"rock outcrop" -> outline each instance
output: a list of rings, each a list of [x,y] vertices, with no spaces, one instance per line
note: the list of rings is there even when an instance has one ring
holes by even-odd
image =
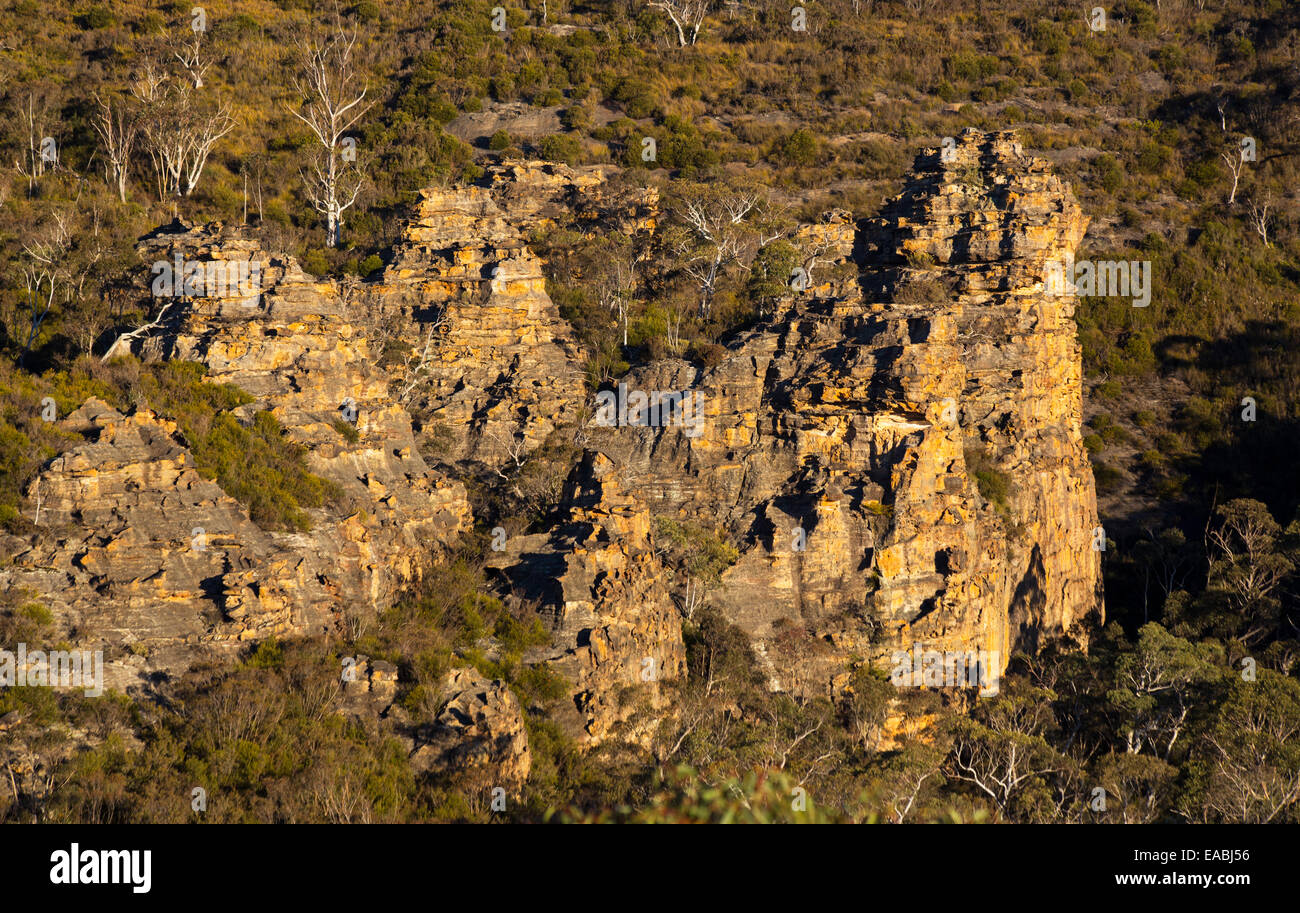
[[[397,693],[398,683],[398,669],[390,662],[379,660],[372,660],[366,655],[344,658],[339,693],[336,703],[338,711],[373,732],[379,730],[380,720],[388,717]]]
[[[346,658],[335,710],[372,733],[395,737],[405,748],[415,773],[473,778],[475,790],[483,792],[498,786],[517,797],[529,775],[532,763],[524,718],[519,702],[503,681],[490,680],[471,667],[451,668],[433,690],[438,711],[432,722],[413,723],[407,711],[394,703],[398,687],[398,670],[390,663],[359,656]]]
[[[272,635],[341,631],[347,620],[387,606],[469,527],[470,511],[464,487],[430,468],[418,453],[408,413],[389,394],[386,375],[371,364],[366,343],[336,285],[307,277],[292,258],[273,255],[217,225],[198,229],[176,224],[145,239],[140,250],[148,263],[195,264],[194,283],[164,308],[161,331],[139,347],[144,356],[200,361],[214,382],[238,385],[255,399],[234,411],[246,423],[261,409],[273,413],[292,440],[306,447],[307,469],[335,484],[342,495],[331,505],[310,511],[310,532],[267,532],[250,521],[248,511],[199,472],[178,427],[142,410],[125,417],[94,399],[63,422],[66,430],[80,432],[86,440],[49,464],[27,491],[25,511],[41,531],[17,551],[7,582],[32,588],[46,598],[65,632],[75,630],[110,648],[110,684],[125,684],[138,672],[184,668],[200,648],[234,646]]]
[[[518,796],[529,774],[532,762],[521,708],[513,693],[499,680],[488,680],[471,668],[457,668],[447,674],[443,688],[444,708],[434,723],[417,730],[410,741],[412,766],[417,772],[443,771],[480,777],[487,788],[500,787],[510,795]]]
[[[482,477],[529,456],[560,428],[580,428],[586,448],[547,531],[515,535],[488,557],[504,596],[536,607],[554,636],[523,659],[559,671],[572,685],[570,729],[585,743],[645,736],[637,721],[671,712],[665,683],[685,674],[682,622],[671,591],[676,574],[655,547],[656,516],[717,529],[740,553],[706,597],[712,608],[749,634],[772,688],[825,695],[861,660],[888,666],[895,650],[987,651],[1001,672],[1012,650],[1079,633],[1083,619],[1102,611],[1094,484],[1081,437],[1081,370],[1071,298],[1044,290],[1044,264],[1073,252],[1087,225],[1069,188],[1006,134],[965,133],[951,151],[922,153],[904,192],[866,223],[840,210],[797,232],[807,277],[765,320],[728,340],[709,368],[668,360],[633,371],[620,386],[655,401],[659,422],[620,407],[620,423],[597,422],[579,345],[550,298],[529,234],[556,224],[581,232],[654,230],[654,193],[611,190],[603,171],[527,163],[493,166],[474,187],[426,192],[381,278],[358,286],[311,279],[293,261],[216,228],[172,227],[143,242],[146,259],[258,264],[256,288],[206,288],[176,304],[142,354],[202,362],[213,380],[239,385],[256,399],[238,417],[269,409],[307,453],[308,468],[340,487],[343,505],[313,511],[310,533],[268,533],[197,467],[177,426],[142,410],[126,416],[94,400],[65,421],[85,441],[47,466],[26,496],[25,511],[41,531],[26,542],[3,580],[41,593],[66,631],[103,639],[121,676],[178,667],[197,649],[230,647],[273,634],[328,631],[387,604],[470,525],[466,488],[443,472]],[[444,683],[445,710],[434,724],[407,732],[413,762],[422,770],[477,769],[511,790],[525,781],[530,764],[521,708],[507,687],[460,668]],[[390,670],[367,667],[365,681],[345,689],[343,712],[381,718],[397,687]]]
[[[490,563],[501,570],[516,594],[535,603],[553,631],[555,647],[532,654],[530,662],[545,662],[574,684],[574,734],[590,744],[601,740],[639,708],[625,694],[634,689],[649,709],[663,709],[665,696],[660,683],[680,677],[686,670],[680,616],[667,587],[669,572],[655,554],[651,540],[651,516],[642,502],[617,487],[608,458],[590,452],[566,485],[564,514],[551,532],[514,538]]]
[[[186,259],[203,263],[236,261],[262,264],[255,300],[237,293],[193,298],[171,332],[161,335],[145,353],[202,362],[211,381],[232,384],[253,395],[255,402],[236,411],[245,416],[267,409],[282,423],[290,439],[306,447],[308,469],[338,485],[356,509],[339,518],[327,517],[313,528],[314,545],[348,581],[345,587],[374,606],[387,602],[401,585],[414,579],[469,526],[470,512],[463,486],[429,467],[418,452],[409,414],[391,393],[388,374],[373,363],[364,323],[366,313],[333,282],[318,280],[304,273],[293,258],[269,253],[219,227],[159,233],[146,240],[141,252],[164,262],[181,252]]]
[[[949,160],[934,152],[923,154],[908,188],[872,221],[856,227],[839,216],[804,231],[802,241],[830,265],[768,322],[732,341],[719,365],[703,372],[681,361],[637,370],[625,383],[630,390],[692,393],[703,397],[701,427],[590,427],[592,446],[610,458],[620,488],[637,494],[655,513],[722,525],[741,546],[741,556],[709,598],[715,607],[750,634],[775,687],[824,693],[835,672],[856,657],[885,662],[894,650],[991,651],[1005,663],[1013,648],[1075,632],[1080,619],[1101,609],[1099,558],[1092,545],[1097,520],[1091,473],[1081,438],[1080,358],[1072,321],[1074,299],[1044,294],[1043,263],[1074,249],[1087,225],[1069,189],[1007,135],[964,134]]]
[[[476,186],[426,190],[382,278],[365,289],[373,322],[389,325],[410,353],[391,367],[396,384],[409,391],[407,401],[423,423],[441,463],[470,461],[496,468],[518,462],[540,446],[557,427],[576,423],[586,394],[583,353],[548,295],[541,262],[525,242],[531,232],[555,225],[557,218],[579,231],[614,230],[634,232],[653,229],[657,198],[653,192],[615,193],[607,189],[607,174],[600,168],[572,169],[562,165],[532,162],[493,166]]]
[[[54,459],[28,491],[33,521],[42,531],[15,557],[7,575],[9,585],[25,586],[40,594],[63,630],[83,632],[108,648],[105,671],[109,687],[124,687],[141,671],[184,667],[200,643],[235,646],[247,640],[299,630],[321,632],[330,625],[326,596],[308,558],[279,550],[272,536],[252,523],[245,508],[199,472],[175,425],[144,411],[125,417],[94,397],[64,421],[65,428],[83,433],[86,442]]]

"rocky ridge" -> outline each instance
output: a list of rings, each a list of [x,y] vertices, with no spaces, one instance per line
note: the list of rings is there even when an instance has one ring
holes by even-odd
[[[310,513],[309,532],[267,532],[251,522],[248,510],[199,473],[177,425],[140,410],[126,417],[93,398],[62,423],[86,440],[49,464],[27,491],[27,515],[41,531],[15,546],[9,585],[30,587],[48,601],[62,631],[77,631],[105,646],[110,685],[121,688],[156,670],[181,670],[208,648],[233,648],[268,636],[340,632],[352,617],[384,608],[469,527],[470,511],[463,485],[431,469],[419,455],[408,413],[390,396],[386,377],[370,363],[366,344],[336,286],[307,277],[292,258],[273,255],[218,225],[201,228],[175,224],[143,240],[140,251],[146,262],[257,263],[255,295],[232,283],[165,304],[162,332],[138,346],[143,356],[198,361],[213,382],[235,384],[255,399],[234,411],[246,423],[262,409],[277,417],[290,439],[306,447],[307,469],[337,485],[341,498]]]
[[[350,508],[315,511],[311,533],[265,533],[213,482],[200,477],[175,426],[143,411],[124,416],[93,400],[66,420],[86,441],[46,467],[24,506],[43,531],[22,547],[6,581],[47,595],[62,627],[132,651],[117,657],[129,674],[180,665],[201,646],[230,647],[266,636],[339,630],[350,610],[382,608],[470,526],[465,487],[444,473],[499,469],[527,457],[560,428],[576,427],[587,450],[570,475],[550,529],[516,536],[487,557],[505,596],[535,606],[552,631],[552,643],[524,658],[560,671],[572,686],[571,730],[589,745],[619,734],[643,740],[642,720],[672,712],[666,684],[686,671],[675,575],[656,549],[656,516],[717,529],[740,550],[706,602],[749,635],[772,688],[815,694],[831,692],[859,660],[886,664],[895,649],[1010,651],[1079,632],[1082,619],[1101,610],[1095,500],[1080,431],[1080,365],[1071,298],[1044,294],[1042,264],[1075,248],[1087,224],[1068,188],[1008,134],[969,134],[950,153],[923,152],[904,192],[867,223],[839,210],[796,233],[811,279],[762,323],[728,340],[715,367],[666,360],[630,373],[626,388],[699,395],[700,428],[597,425],[574,335],[549,298],[529,233],[560,221],[583,230],[654,231],[654,194],[608,191],[602,171],[529,163],[495,166],[474,187],[426,192],[382,276],[358,286],[311,279],[294,263],[218,227],[172,226],[141,243],[145,259],[251,260],[262,264],[259,295],[193,296],[140,351],[144,356],[195,360],[257,398],[239,416],[268,408],[307,450],[310,469],[342,488]],[[520,708],[506,687],[465,673],[444,688],[448,717],[410,739],[411,753],[432,767],[472,757],[522,783],[529,764]],[[390,684],[367,673],[364,713],[387,714]],[[194,525],[206,529],[206,551],[196,554],[187,539]]]

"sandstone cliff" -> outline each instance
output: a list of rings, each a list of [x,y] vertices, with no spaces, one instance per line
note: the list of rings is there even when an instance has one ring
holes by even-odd
[[[269,635],[337,631],[349,614],[382,608],[469,527],[470,509],[460,481],[523,460],[560,428],[575,428],[586,448],[547,527],[515,536],[488,558],[504,596],[537,607],[553,639],[525,659],[561,671],[572,687],[571,731],[593,744],[648,708],[650,717],[672,712],[664,685],[686,671],[681,619],[672,589],[685,581],[655,545],[656,516],[719,530],[740,552],[705,599],[751,638],[772,688],[824,695],[863,659],[888,666],[892,651],[912,648],[1009,653],[1079,631],[1081,619],[1102,610],[1092,477],[1080,435],[1081,385],[1071,297],[1044,294],[1043,263],[1075,249],[1087,225],[1070,190],[1007,134],[963,134],[951,156],[922,153],[903,193],[867,223],[839,210],[796,232],[812,280],[761,323],[729,340],[713,368],[667,360],[634,371],[622,382],[629,391],[689,393],[702,408],[697,428],[597,424],[580,348],[549,297],[529,233],[561,220],[568,231],[654,231],[655,195],[608,191],[603,171],[528,163],[494,166],[475,187],[427,191],[381,277],[358,286],[311,279],[292,261],[218,228],[171,227],[143,241],[145,259],[259,262],[259,294],[194,295],[140,351],[147,357],[188,358],[257,398],[240,416],[268,408],[307,450],[310,468],[342,488],[350,508],[315,510],[311,533],[266,533],[212,480],[201,477],[176,426],[142,410],[125,416],[94,400],[65,421],[86,440],[49,465],[27,495],[27,514],[39,527],[4,577],[45,596],[64,630],[112,645],[121,676],[181,665],[203,646],[230,646]],[[472,758],[517,785],[528,773],[521,709],[503,686],[466,675],[446,683],[447,713],[431,729],[409,733],[411,755],[430,768]],[[386,671],[359,702],[392,701]],[[207,533],[202,552],[190,542],[195,527]]]
[[[584,354],[548,296],[541,263],[525,242],[530,232],[562,222],[580,231],[615,230],[631,233],[653,229],[656,197],[653,191],[619,195],[605,189],[606,175],[601,168],[574,169],[539,161],[493,166],[475,187],[423,190],[422,199],[380,281],[366,286],[365,297],[373,323],[390,326],[411,353],[390,367],[396,382],[430,437],[441,441],[436,451],[440,462],[472,461],[496,468],[523,460],[559,426],[576,423],[585,395]]]
[[[589,453],[566,485],[564,511],[551,532],[513,538],[506,550],[491,559],[517,595],[535,602],[553,632],[554,648],[533,654],[531,662],[546,662],[575,684],[575,733],[591,743],[602,740],[616,724],[629,718],[636,707],[622,699],[628,689],[637,689],[654,710],[665,706],[661,682],[676,679],[686,672],[680,613],[672,601],[667,584],[670,574],[653,549],[650,512],[636,496],[619,489],[610,461],[599,453]]]
[[[1043,161],[1026,156],[1010,135],[964,134],[949,162],[933,151],[922,155],[906,190],[873,221],[856,227],[838,215],[801,233],[805,247],[822,249],[822,260],[852,266],[848,282],[817,276],[768,322],[730,343],[722,363],[704,372],[679,361],[635,371],[626,386],[644,391],[694,391],[704,396],[702,434],[692,437],[685,428],[590,428],[592,446],[614,462],[611,474],[658,513],[722,525],[741,545],[741,558],[725,575],[709,601],[750,634],[775,687],[820,692],[854,656],[884,662],[896,649],[996,650],[1003,666],[1012,649],[1073,631],[1081,618],[1101,608],[1099,558],[1091,543],[1097,521],[1091,473],[1080,435],[1080,360],[1073,327],[1073,299],[1043,294],[1042,263],[1075,248],[1087,225],[1074,198]]]
[[[307,277],[291,258],[271,254],[217,225],[196,230],[177,224],[142,241],[145,262],[256,263],[256,294],[232,283],[173,302],[165,312],[162,330],[139,347],[143,356],[189,359],[204,364],[212,381],[237,385],[256,399],[235,411],[245,422],[258,410],[269,410],[306,450],[309,470],[334,483],[342,494],[335,505],[312,511],[309,533],[265,532],[250,521],[248,511],[198,471],[177,425],[140,410],[126,417],[93,399],[62,423],[86,439],[47,466],[27,491],[26,511],[40,531],[18,547],[6,583],[33,589],[49,604],[62,630],[106,647],[110,685],[123,688],[145,672],[183,669],[206,648],[231,647],[271,635],[340,632],[349,619],[388,605],[402,586],[414,580],[469,527],[470,511],[463,486],[428,468],[417,451],[408,413],[390,397],[386,377],[370,363],[366,339],[351,321],[336,285]]]

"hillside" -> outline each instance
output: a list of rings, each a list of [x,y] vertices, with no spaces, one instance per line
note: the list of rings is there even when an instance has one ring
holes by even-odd
[[[292,2],[6,6],[0,208],[0,649],[101,651],[103,696],[38,681],[0,689],[0,758],[12,782],[0,819],[14,821],[710,821],[733,814],[842,821],[1293,822],[1300,818],[1299,488],[1293,467],[1300,330],[1295,144],[1298,15],[1285,3],[1116,3],[1099,20],[1070,4],[944,0],[714,3],[679,33],[664,3],[362,3],[333,13]],[[192,809],[195,784],[221,800]],[[786,809],[799,786],[812,809]]]

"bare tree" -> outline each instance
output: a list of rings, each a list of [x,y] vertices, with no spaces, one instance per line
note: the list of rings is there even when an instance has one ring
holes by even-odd
[[[230,133],[236,125],[229,103],[213,106],[200,104],[193,87],[188,81],[173,81],[159,68],[147,63],[132,87],[132,93],[142,109],[139,133],[153,169],[159,198],[191,195],[196,187],[210,155],[217,142]]]
[[[61,290],[67,295],[66,288],[69,279],[68,262],[73,239],[65,218],[61,213],[54,213],[46,229],[39,238],[23,245],[22,273],[27,297],[31,308],[28,333],[22,355],[24,361],[32,347]]]
[[[203,88],[203,77],[211,64],[203,61],[202,40],[204,32],[194,28],[192,41],[180,42],[181,50],[174,52],[175,58],[180,62],[186,73],[188,79],[196,90]]]
[[[680,307],[671,303],[668,306],[668,319],[666,323],[665,336],[666,344],[669,350],[675,356],[681,353],[683,346],[681,335],[681,331],[684,315]]]
[[[927,780],[939,774],[941,770],[937,767],[909,771],[905,774],[899,776],[887,799],[892,820],[898,824],[904,823],[911,812]]]
[[[614,260],[611,273],[598,284],[598,295],[600,304],[611,312],[617,314],[617,319],[623,324],[623,347],[628,345],[629,308],[635,288],[635,277],[632,264],[620,257]]]
[[[678,210],[678,217],[690,231],[674,245],[674,253],[682,259],[682,270],[696,282],[700,290],[700,316],[707,318],[718,280],[729,267],[757,249],[756,239],[747,220],[759,204],[758,192],[725,191],[685,200]]]
[[[661,10],[669,17],[676,29],[680,47],[695,44],[705,16],[709,11],[711,4],[708,0],[650,0],[649,7]]]
[[[694,615],[704,603],[704,588],[701,583],[693,578],[688,577],[681,597],[674,596],[674,600],[678,603],[679,610],[687,621],[692,621]]]
[[[498,430],[491,428],[486,429],[487,436],[493,440],[506,458],[501,462],[508,468],[512,466],[516,479],[512,480],[500,466],[492,466],[494,473],[505,481],[512,483],[511,487],[514,495],[521,498],[525,497],[518,483],[517,477],[529,459],[529,443],[525,431],[522,426],[511,432],[508,438]]]
[[[1241,173],[1245,165],[1245,155],[1244,150],[1239,150],[1234,158],[1226,152],[1221,153],[1221,157],[1225,161],[1232,176],[1232,185],[1229,198],[1228,205],[1234,205]]]
[[[138,124],[125,103],[118,100],[106,101],[96,92],[93,97],[98,107],[92,123],[102,145],[105,156],[105,177],[110,186],[116,188],[120,201],[125,203],[127,199],[126,192],[131,156],[138,131]]]
[[[802,259],[801,264],[808,287],[810,288],[815,284],[813,280],[814,272],[821,257],[834,249],[835,245],[833,238],[828,234],[822,235],[813,235],[807,238],[801,246]]]
[[[302,99],[302,111],[289,110],[311,130],[319,144],[318,152],[311,164],[311,175],[302,174],[313,206],[325,219],[328,246],[338,248],[340,241],[343,213],[357,201],[363,182],[363,175],[356,161],[355,143],[344,149],[345,135],[374,104],[365,102],[368,89],[364,84],[356,89],[357,75],[354,58],[358,37],[356,31],[348,35],[339,24],[326,39],[313,36],[301,38],[298,45],[304,59],[302,74],[293,80],[293,88]]]
[[[131,342],[162,326],[173,306],[181,300],[178,296],[168,300],[159,311],[153,320],[133,330],[120,334],[109,347],[101,358],[101,362],[106,362],[119,355],[129,355]]]
[[[147,108],[161,102],[165,91],[167,81],[170,77],[166,70],[160,66],[153,59],[146,59],[139,70],[134,74],[130,89],[132,95],[141,106]]]
[[[1265,247],[1272,247],[1268,236],[1271,219],[1270,210],[1272,205],[1271,192],[1265,195],[1263,201],[1251,201],[1251,214],[1250,219],[1252,226],[1260,236]]]
[[[967,724],[956,731],[947,774],[950,778],[969,783],[991,799],[1003,816],[1007,815],[1014,800],[1025,788],[1043,776],[1054,772],[1057,768],[1045,743],[1021,733],[1000,733],[977,724]]]
[[[166,143],[164,137],[167,126],[164,114],[169,74],[152,61],[146,60],[135,76],[130,87],[131,94],[138,106],[140,114],[138,128],[142,136],[142,145],[149,158],[155,181],[155,190],[159,199],[165,199],[167,195],[167,168],[161,153]]]
[[[250,175],[254,180],[253,189],[255,193],[258,223],[264,222],[263,209],[263,187],[267,164],[267,159],[265,153],[254,153],[245,157],[241,166],[245,186],[244,197],[244,220],[247,224],[249,199],[249,181]]]
[[[417,349],[413,347],[406,356],[403,367],[404,380],[396,398],[401,404],[407,404],[420,385],[425,380],[432,365],[431,357],[434,352],[433,344],[435,337],[447,324],[446,310],[443,310],[434,321],[428,324],[422,348]]]
[[[898,824],[905,823],[922,797],[926,783],[941,775],[945,754],[934,746],[916,744],[910,746],[885,763],[878,794],[882,804],[887,808],[890,820]]]
[[[190,131],[183,159],[182,181],[179,190],[181,196],[190,196],[196,187],[211,151],[217,142],[232,131],[236,123],[231,114],[231,109],[228,103],[206,113],[195,111],[188,98],[182,98],[182,111],[194,111],[193,117],[187,118]],[[187,97],[188,91],[181,94]]]
[[[22,160],[14,162],[17,172],[27,178],[29,195],[34,193],[35,185],[57,162],[57,158],[51,158],[51,151],[47,146],[50,128],[49,99],[44,96],[38,101],[34,92],[28,92],[25,106],[20,108],[19,115],[26,133],[26,147],[22,153]],[[52,151],[57,157],[57,146]]]
[[[1280,608],[1275,592],[1296,567],[1289,556],[1276,550],[1281,530],[1264,503],[1250,499],[1235,499],[1219,507],[1215,512],[1218,523],[1209,533],[1208,539],[1212,546],[1208,579],[1212,587],[1227,594],[1236,609],[1249,624],[1241,636],[1242,642],[1249,646],[1265,637],[1277,622]]]
[[[765,752],[767,761],[764,766],[784,770],[800,744],[818,732],[828,720],[828,712],[824,705],[776,703],[763,714],[770,724]]]

